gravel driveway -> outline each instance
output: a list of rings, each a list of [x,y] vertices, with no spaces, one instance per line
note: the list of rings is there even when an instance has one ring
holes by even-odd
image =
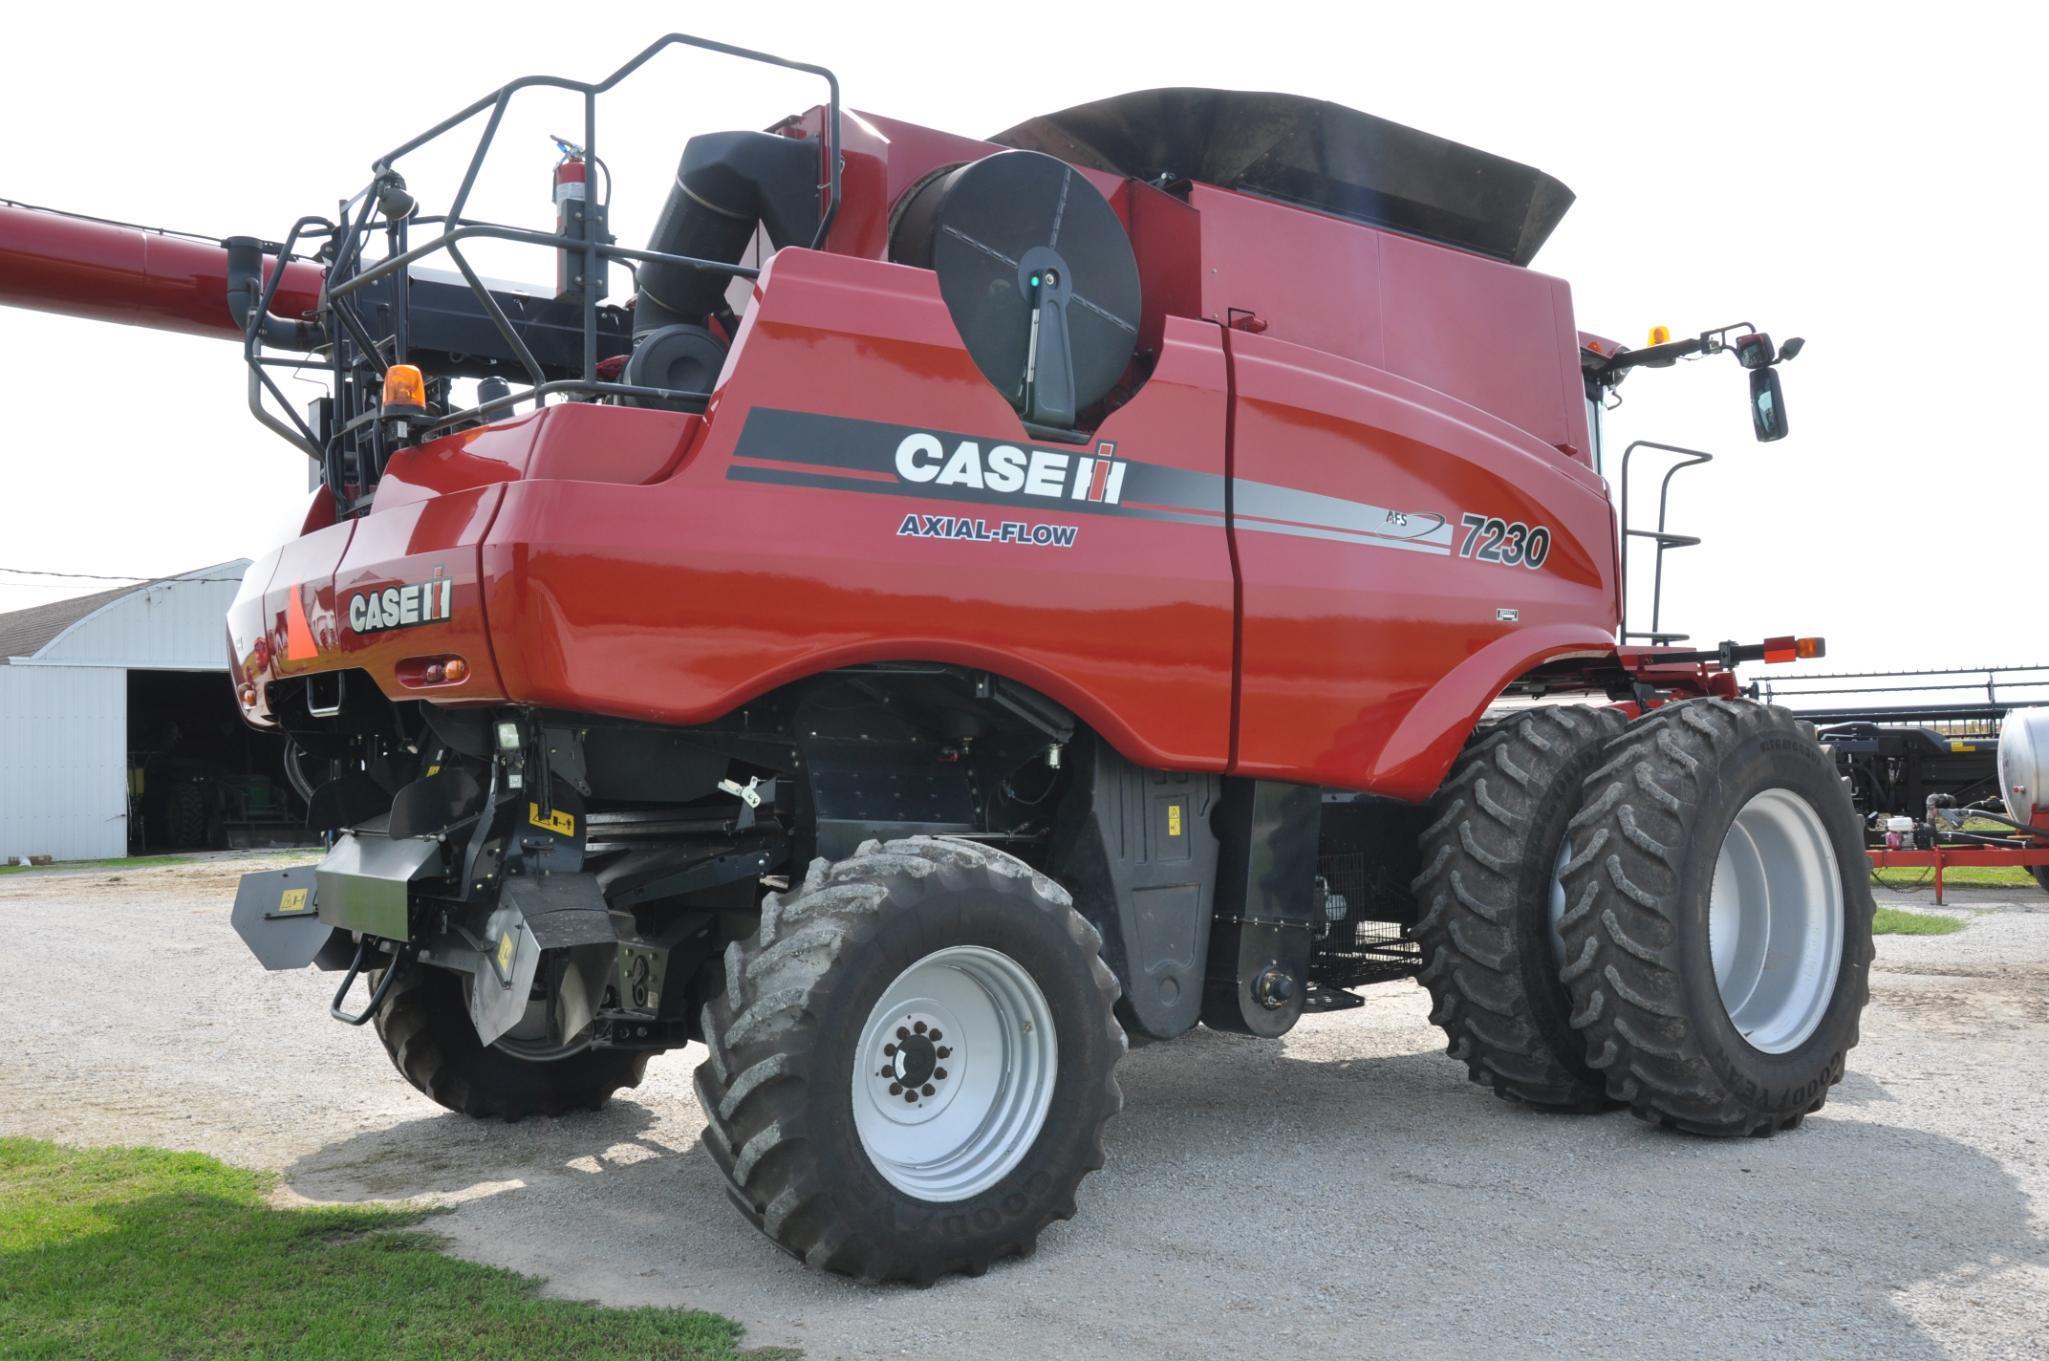
[[[227,911],[242,862],[221,858],[173,868],[0,876],[0,1133],[193,1149],[283,1173],[288,1194],[324,1202],[425,1196],[456,1206],[439,1224],[461,1254],[544,1276],[556,1292],[614,1303],[704,1306],[746,1323],[750,1343],[800,1346],[808,1357],[1411,1357],[2033,1357],[2049,1349],[2049,897],[1951,894],[1970,926],[1948,938],[1882,937],[1863,1044],[1823,1114],[1773,1141],[1705,1141],[1660,1134],[1624,1115],[1550,1118],[1509,1107],[1469,1083],[1441,1050],[1417,987],[1371,989],[1365,1008],[1310,1020],[1277,1045],[1207,1033],[1132,1053],[1121,1070],[1127,1109],[1110,1127],[1108,1168],[1084,1184],[1080,1217],[1048,1231],[1035,1258],[925,1290],[865,1288],[800,1269],[749,1229],[720,1194],[689,1083],[696,1050],[656,1060],[644,1086],[601,1114],[510,1126],[477,1124],[441,1111],[401,1083],[373,1037],[327,1019],[333,975],[263,973],[234,938]]]

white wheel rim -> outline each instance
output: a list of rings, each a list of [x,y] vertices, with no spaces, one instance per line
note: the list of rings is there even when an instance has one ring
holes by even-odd
[[[1568,837],[1562,841],[1554,862],[1549,888],[1548,909],[1549,944],[1555,967],[1562,969],[1566,962],[1566,947],[1561,924],[1567,908],[1567,893],[1563,880],[1563,871],[1572,858],[1572,843]]]
[[[1709,903],[1709,944],[1718,992],[1730,1020],[1751,1046],[1767,1054],[1795,1049],[1815,1032],[1833,999],[1844,948],[1845,895],[1833,844],[1819,814],[1806,799],[1788,789],[1774,788],[1754,796],[1739,811],[1717,855]]]
[[[1058,1068],[1057,1038],[1045,994],[1022,966],[998,951],[978,946],[955,946],[928,955],[900,974],[881,996],[863,1026],[854,1059],[852,1096],[856,1130],[873,1167],[896,1188],[924,1202],[952,1202],[970,1198],[996,1184],[1019,1164],[1042,1129],[1051,1104]]]

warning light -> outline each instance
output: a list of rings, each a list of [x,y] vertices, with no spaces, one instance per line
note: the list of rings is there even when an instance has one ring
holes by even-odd
[[[1825,639],[1817,637],[1799,638],[1788,636],[1767,638],[1762,644],[1763,660],[1768,663],[1781,663],[1825,657]]]
[[[404,417],[423,416],[427,414],[424,378],[419,367],[409,364],[393,364],[385,371],[383,391],[383,414],[389,417]]]
[[[1650,328],[1648,339],[1648,345],[1655,346],[1666,344],[1671,341],[1672,335],[1670,327],[1662,325],[1655,325]]]
[[[401,684],[413,688],[461,683],[470,675],[471,669],[465,659],[459,656],[443,655],[439,656],[404,658],[396,664],[395,673]]]

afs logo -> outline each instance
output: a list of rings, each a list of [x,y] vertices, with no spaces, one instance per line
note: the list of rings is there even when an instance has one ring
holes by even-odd
[[[1115,505],[1120,499],[1128,462],[1114,458],[1114,442],[1100,442],[1092,456],[998,444],[984,452],[979,441],[962,438],[949,454],[939,435],[916,431],[901,439],[894,460],[897,477],[910,483],[961,487],[979,491]]]

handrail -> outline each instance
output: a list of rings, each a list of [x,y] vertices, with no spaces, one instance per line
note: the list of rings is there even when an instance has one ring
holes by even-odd
[[[1622,642],[1640,639],[1658,645],[1687,639],[1687,633],[1661,631],[1662,577],[1664,553],[1670,548],[1694,546],[1702,541],[1696,537],[1669,533],[1666,529],[1670,483],[1675,474],[1683,469],[1713,461],[1713,454],[1649,440],[1635,440],[1622,451],[1621,498]],[[1640,449],[1650,449],[1681,456],[1679,460],[1667,468],[1660,482],[1656,531],[1630,528],[1629,472],[1632,456]],[[1628,629],[1629,540],[1639,537],[1652,539],[1656,543],[1651,628],[1647,631],[1632,631]]]
[[[513,96],[533,87],[566,90],[584,96],[582,154],[597,162],[596,101],[665,50],[682,46],[816,76],[825,82],[823,206],[810,247],[821,247],[842,205],[842,117],[839,80],[828,68],[687,34],[670,33],[654,41],[600,81],[583,82],[552,75],[524,76],[506,83],[374,160],[370,182],[341,205],[337,223],[306,217],[295,225],[286,250],[302,236],[325,237],[327,262],[317,312],[325,342],[321,365],[331,370],[337,399],[324,442],[265,371],[281,361],[265,356],[253,319],[245,338],[250,408],[260,422],[321,462],[330,490],[343,500],[342,441],[369,433],[368,466],[355,469],[358,495],[369,490],[387,454],[373,400],[364,391],[391,364],[406,361],[409,326],[407,295],[412,264],[444,250],[529,383],[527,387],[413,427],[415,434],[430,434],[556,394],[702,403],[709,395],[599,379],[599,281],[612,261],[673,265],[734,278],[758,279],[759,268],[618,245],[602,239],[595,215],[584,217],[578,235],[540,231],[466,219],[463,212]],[[579,376],[551,378],[460,249],[462,241],[485,238],[582,255],[582,350]],[[422,217],[405,193],[400,160],[489,110],[452,201],[444,212]],[[394,294],[389,337],[380,341],[357,311],[366,290],[388,279]],[[377,230],[390,239],[384,257],[364,265],[364,246]],[[264,317],[282,276],[280,269],[269,279],[251,319]],[[433,224],[443,230],[418,246],[406,240],[410,230]],[[290,425],[271,412],[266,393],[287,413]]]

